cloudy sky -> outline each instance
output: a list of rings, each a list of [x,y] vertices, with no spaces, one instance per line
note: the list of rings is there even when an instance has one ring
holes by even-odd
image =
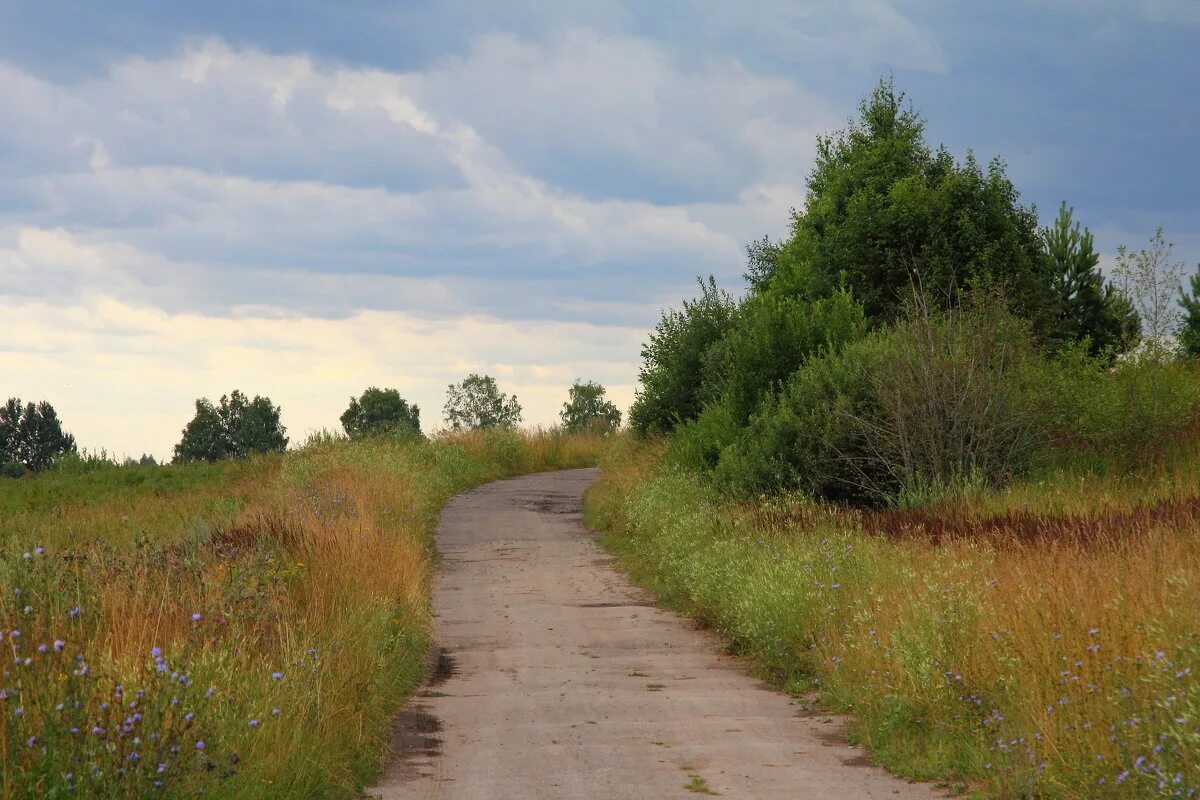
[[[1200,165],[1197,155],[1200,3],[1195,0],[1014,0],[983,4],[950,0],[566,1],[338,2],[205,1],[188,12],[151,0],[0,2],[0,395],[51,400],[82,445],[120,453],[168,455],[197,398],[241,389],[279,402],[292,437],[336,424],[350,397],[369,385],[393,386],[421,406],[426,428],[439,425],[446,384],[472,371],[488,372],[522,401],[528,423],[552,423],[573,377],[600,380],[624,410],[632,399],[640,344],[662,306],[689,294],[701,273],[737,289],[747,240],[787,229],[789,209],[801,205],[817,133],[841,127],[881,75],[893,74],[928,120],[930,140],[1006,159],[1016,185],[1047,221],[1065,198],[1110,255],[1121,242],[1139,245],[1161,224],[1189,266],[1200,259]]]

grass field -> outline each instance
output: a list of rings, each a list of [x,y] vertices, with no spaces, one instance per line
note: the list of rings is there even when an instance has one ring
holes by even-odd
[[[524,472],[594,464],[600,449],[600,438],[494,432],[407,443],[383,440],[316,444],[285,455],[212,465],[108,468],[80,475],[46,474],[33,479],[0,481],[0,627],[12,657],[0,687],[3,798],[187,796],[246,797],[352,797],[378,771],[394,711],[419,679],[431,629],[428,605],[433,526],[442,504],[455,493],[489,480]]]
[[[607,454],[601,481],[588,497],[588,517],[636,580],[657,591],[663,601],[721,631],[773,681],[796,692],[817,689],[827,705],[856,715],[854,734],[877,761],[904,775],[937,780],[991,797],[1107,798],[1196,797],[1200,789],[1200,449],[1190,445],[1136,476],[1049,472],[1001,493],[967,497],[919,511],[849,512],[795,498],[726,502],[705,480],[663,466],[661,445],[622,442]]]

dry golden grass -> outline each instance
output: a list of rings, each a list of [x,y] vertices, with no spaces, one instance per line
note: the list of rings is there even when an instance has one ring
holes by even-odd
[[[487,480],[527,471],[594,464],[602,438],[498,432],[441,436],[436,441],[332,443],[242,466],[170,473],[171,487],[122,486],[129,475],[85,476],[85,488],[66,482],[0,487],[24,495],[0,496],[1,526],[11,551],[0,560],[0,616],[6,634],[18,628],[32,663],[10,681],[4,702],[22,708],[4,727],[4,799],[22,785],[41,796],[71,784],[79,796],[191,795],[200,789],[224,797],[351,797],[379,765],[393,712],[420,677],[430,629],[428,594],[433,551],[431,533],[439,508],[452,494]],[[57,640],[65,644],[40,653],[31,648]],[[137,691],[137,721],[127,701]],[[103,731],[79,737],[70,728]]]

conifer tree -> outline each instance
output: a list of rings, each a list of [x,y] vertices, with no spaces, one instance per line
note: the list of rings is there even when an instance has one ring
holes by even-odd
[[[1073,221],[1073,211],[1063,201],[1054,224],[1042,232],[1044,252],[1049,263],[1054,287],[1060,304],[1058,336],[1068,341],[1090,340],[1090,350],[1095,354],[1110,349],[1120,352],[1132,345],[1138,336],[1137,316],[1127,298],[1117,289],[1106,282],[1099,269],[1099,255],[1095,250],[1092,232]]]
[[[1184,352],[1193,357],[1200,356],[1200,264],[1198,264],[1196,273],[1189,280],[1190,292],[1180,288],[1179,304],[1183,313],[1179,333],[1180,345]]]

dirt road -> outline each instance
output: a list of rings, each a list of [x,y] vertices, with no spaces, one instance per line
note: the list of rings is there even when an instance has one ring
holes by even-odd
[[[863,753],[844,744],[842,723],[804,710],[803,705],[745,675],[735,659],[721,654],[717,640],[684,618],[653,607],[651,598],[617,573],[581,523],[581,495],[597,475],[593,469],[531,475],[491,484],[454,499],[442,514],[437,536],[443,559],[434,598],[441,655],[431,680],[405,711],[396,743],[398,758],[372,793],[388,800],[427,798],[478,800],[691,798],[710,792],[733,798],[924,798],[942,796],[927,786],[907,783],[867,765]]]

